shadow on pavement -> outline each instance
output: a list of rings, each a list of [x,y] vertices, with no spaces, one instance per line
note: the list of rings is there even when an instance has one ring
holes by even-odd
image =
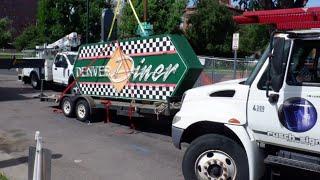
[[[140,118],[132,118],[130,121],[129,117],[123,116],[116,116],[114,113],[111,118],[111,123],[119,124],[125,126],[129,128],[134,127],[136,131],[159,134],[167,136],[171,136],[171,126],[173,117],[159,118],[159,120],[158,121],[156,117]],[[103,116],[99,116],[99,120],[102,121],[105,119],[105,116],[101,115]]]
[[[30,99],[33,97],[27,97],[20,94],[34,93],[38,92],[29,88],[14,88],[0,87],[0,101],[8,101],[21,100]]]
[[[28,158],[27,156],[23,156],[23,157],[16,158],[0,161],[0,169],[3,168],[11,167],[13,166],[17,166],[23,164],[28,163]],[[60,154],[53,154],[52,157],[52,159],[59,159],[64,155]]]

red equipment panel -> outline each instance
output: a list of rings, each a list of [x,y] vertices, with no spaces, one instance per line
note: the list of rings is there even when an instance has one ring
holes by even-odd
[[[252,11],[244,12],[242,16],[234,16],[235,21],[240,24],[268,24],[275,25],[278,30],[290,30],[301,29],[320,28],[320,7],[314,8],[298,8],[288,9],[274,10],[256,11]]]

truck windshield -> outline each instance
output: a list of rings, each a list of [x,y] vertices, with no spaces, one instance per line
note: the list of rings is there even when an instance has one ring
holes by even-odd
[[[259,60],[255,67],[247,79],[244,84],[247,85],[251,85],[257,75],[265,62],[268,58],[270,44],[265,50],[263,54]]]
[[[76,55],[67,55],[68,58],[71,65],[72,64],[73,65],[76,58]]]

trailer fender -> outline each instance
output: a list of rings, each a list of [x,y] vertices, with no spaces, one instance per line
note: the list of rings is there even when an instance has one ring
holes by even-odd
[[[240,140],[246,152],[248,160],[250,180],[254,180],[258,179],[263,176],[264,172],[264,165],[263,160],[264,155],[263,151],[259,147],[252,135],[245,127],[227,124],[225,124],[225,126],[235,133]]]

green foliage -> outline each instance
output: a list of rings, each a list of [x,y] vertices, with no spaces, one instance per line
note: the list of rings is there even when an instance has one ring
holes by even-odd
[[[15,43],[16,47],[20,49],[28,47],[34,48],[35,44],[46,42],[51,43],[72,32],[78,32],[82,37],[82,41],[84,42],[86,38],[86,19],[87,17],[86,0],[38,0],[37,26],[33,26],[26,29],[24,33],[22,33],[21,37],[17,38]],[[89,0],[89,42],[94,42],[99,41],[100,37],[101,12],[104,7],[105,1],[103,0]]]
[[[0,180],[8,180],[8,178],[2,173],[0,173]]]
[[[39,27],[40,33],[45,35],[48,37],[48,41],[54,41],[72,32],[77,32],[82,35],[83,39],[86,39],[86,19],[87,17],[86,0],[80,0],[76,1],[72,0],[39,0],[39,8],[37,18],[39,22]],[[100,29],[100,20],[102,9],[104,8],[105,0],[89,0],[89,38],[90,42],[98,41],[100,37]]]
[[[147,21],[152,23],[154,28],[154,34],[177,33],[181,33],[179,26],[181,22],[181,18],[184,10],[186,6],[187,2],[186,0],[148,0],[148,19]],[[131,37],[136,36],[136,31],[138,24],[130,7],[129,3],[126,3],[122,11],[122,14],[119,25],[119,33],[121,38]],[[133,0],[132,2],[139,18],[141,21],[143,18],[143,4],[142,0]]]
[[[195,14],[190,17],[189,21],[190,27],[187,31],[187,37],[193,48],[198,54],[206,55],[206,54],[218,56],[230,56],[232,35],[236,30],[236,26],[233,21],[231,12],[224,6],[219,3],[218,0],[201,0],[197,5],[197,10]]]
[[[10,20],[6,18],[2,18],[1,20],[0,18],[0,47],[4,47],[6,45],[12,40],[12,36],[10,28],[11,22]]]
[[[46,42],[46,38],[39,32],[39,28],[33,25],[26,28],[22,34],[15,39],[14,46],[19,50],[26,49],[24,48],[28,48],[30,49],[35,48],[36,45],[40,45]]]
[[[268,43],[269,41],[269,27],[265,25],[241,25],[239,31],[240,35],[239,52],[240,55],[246,55],[251,54],[264,49]]]

